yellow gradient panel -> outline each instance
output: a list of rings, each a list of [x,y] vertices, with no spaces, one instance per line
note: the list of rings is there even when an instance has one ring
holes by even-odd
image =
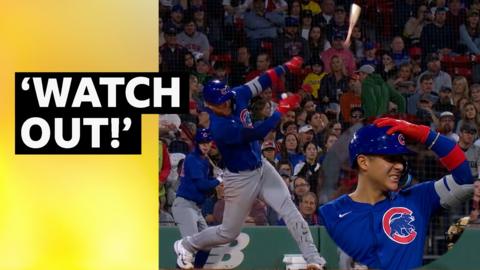
[[[142,117],[142,155],[14,155],[14,72],[152,72],[158,70],[158,1],[85,0],[81,1],[65,0],[40,0],[10,1],[1,0],[0,11],[0,269],[70,270],[81,269],[158,269],[158,116],[148,115]]]

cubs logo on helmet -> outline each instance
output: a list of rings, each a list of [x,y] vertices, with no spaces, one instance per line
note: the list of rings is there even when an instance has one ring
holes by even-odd
[[[398,137],[398,141],[401,145],[405,145],[406,144],[405,142],[405,138],[403,134],[399,134]]]
[[[198,129],[196,135],[195,134],[195,139],[196,143],[207,143],[213,140],[210,133],[210,130],[205,128],[200,128],[202,129]]]
[[[400,133],[396,132],[390,135],[385,132],[391,127],[378,127],[374,125],[366,125],[355,132],[355,133],[349,145],[349,152],[351,165],[356,167],[356,159],[360,154],[367,155],[409,155],[414,153],[407,148],[405,144],[405,137]]]
[[[382,226],[385,234],[393,241],[400,244],[409,244],[416,238],[417,234],[415,227],[412,223],[415,219],[413,213],[410,209],[403,207],[392,207],[385,212],[382,219]]]

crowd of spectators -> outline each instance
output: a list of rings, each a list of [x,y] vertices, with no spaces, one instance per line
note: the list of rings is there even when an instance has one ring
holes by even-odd
[[[291,191],[292,198],[309,225],[322,224],[316,213],[318,206],[352,190],[356,183],[356,173],[348,164],[348,142],[360,126],[381,115],[389,115],[426,125],[456,141],[467,156],[473,175],[478,179],[480,168],[480,140],[478,134],[480,127],[480,71],[476,60],[480,51],[480,0],[361,0],[362,14],[358,24],[354,27],[349,48],[344,45],[348,27],[348,15],[352,0],[208,0],[160,0],[159,37],[159,72],[188,72],[190,105],[188,115],[160,115],[160,148],[163,154],[160,165],[161,226],[175,225],[169,212],[180,177],[183,159],[194,147],[193,139],[197,128],[209,128],[209,115],[205,112],[202,90],[205,83],[212,79],[219,79],[235,86],[246,83],[271,67],[280,64],[294,56],[302,56],[305,60],[303,73],[294,75],[290,74],[252,100],[249,109],[253,123],[260,121],[271,115],[283,93],[301,95],[301,107],[284,115],[277,129],[269,134],[261,143],[262,155],[275,166]],[[413,145],[420,154],[410,159],[411,169],[415,181],[436,180],[447,173],[432,152]],[[224,204],[223,185],[219,185],[201,208],[209,226],[221,223]],[[282,225],[275,212],[258,198],[244,223],[256,225]],[[470,215],[472,201],[449,215],[448,224],[460,216]],[[221,157],[214,147],[210,156],[217,166],[222,166]],[[457,69],[455,59],[466,59],[461,67]],[[472,205],[477,208],[471,216],[478,218],[478,200]]]

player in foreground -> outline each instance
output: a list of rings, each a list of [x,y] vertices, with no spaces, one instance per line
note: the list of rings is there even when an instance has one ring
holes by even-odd
[[[210,227],[199,233],[175,242],[174,247],[177,257],[177,264],[184,269],[192,268],[193,255],[199,250],[209,250],[213,247],[231,242],[238,236],[254,201],[258,197],[269,205],[284,219],[291,234],[297,243],[307,263],[307,270],[321,269],[326,261],[319,255],[308,226],[291,199],[286,185],[276,170],[267,160],[262,158],[258,141],[264,138],[270,131],[274,129],[280,120],[281,114],[296,106],[298,101],[294,96],[288,97],[280,102],[278,111],[257,126],[253,127],[247,107],[251,98],[257,95],[277,81],[286,72],[297,72],[302,66],[303,60],[297,56],[283,65],[270,69],[263,74],[248,83],[231,89],[224,83],[217,80],[210,81],[204,88],[204,96],[210,116],[211,123],[210,127],[213,138],[222,156],[226,168],[223,175],[225,198],[225,206],[223,222],[220,226]]]
[[[413,124],[405,121],[388,118],[376,119],[373,125],[365,126],[356,132],[349,146],[351,165],[358,169],[358,185],[355,191],[348,195],[344,195],[320,208],[320,213],[329,234],[339,247],[356,261],[376,269],[409,269],[421,267],[424,244],[431,215],[440,207],[449,208],[466,200],[472,195],[472,175],[464,154],[455,142],[425,126]],[[414,153],[406,148],[404,136],[410,139],[424,144],[438,155],[442,164],[449,170],[450,174],[437,181],[427,181],[399,191],[399,184],[407,174],[407,164],[403,156]]]
[[[196,146],[194,151],[187,156],[182,170],[180,184],[177,191],[177,195],[172,206],[172,213],[175,221],[181,233],[182,237],[190,236],[209,227],[202,214],[201,207],[211,191],[222,181],[221,177],[213,178],[209,177],[209,159],[208,154],[211,148],[212,142],[212,138],[209,129],[200,129],[196,131],[195,142]],[[196,257],[195,264],[196,267],[202,267],[205,263],[208,257],[208,252],[204,253],[199,252]]]

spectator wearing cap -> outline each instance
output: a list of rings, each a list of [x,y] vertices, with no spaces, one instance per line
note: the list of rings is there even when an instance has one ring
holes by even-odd
[[[346,22],[346,12],[344,6],[338,5],[340,6],[336,6],[333,19],[326,29],[327,31],[327,35],[330,42],[333,43],[333,41],[337,34],[341,34],[345,37],[343,38],[344,40],[346,36],[348,31],[348,25]]]
[[[405,43],[402,37],[400,36],[395,36],[392,40],[391,45],[390,43],[392,57],[395,64],[397,68],[401,65],[405,63],[409,63],[410,59],[409,55],[405,49]]]
[[[385,82],[379,74],[374,74],[375,71],[373,67],[369,65],[363,65],[358,71],[359,79],[361,83],[361,100],[362,108],[365,113],[365,117],[379,116],[388,113],[389,103],[391,102],[397,105],[399,113],[404,113],[406,110],[406,103],[404,97],[399,93],[390,85]]]
[[[364,43],[364,58],[360,60],[360,66],[366,65],[370,65],[377,69],[380,63],[376,55],[376,44],[370,41],[368,41]]]
[[[334,35],[332,43],[332,47],[325,51],[321,53],[321,59],[324,61],[327,74],[331,71],[330,66],[333,56],[337,56],[341,57],[346,68],[346,75],[352,74],[356,69],[356,61],[352,52],[348,48],[344,48],[343,44],[346,37],[342,32],[338,32]]]
[[[323,62],[318,55],[316,57],[315,55],[310,58],[310,60],[306,63],[311,66],[311,72],[308,73],[303,82],[304,85],[310,85],[312,89],[311,93],[313,97],[313,98],[318,99],[318,92],[320,88],[322,80],[326,74],[324,70],[324,64]]]
[[[348,90],[341,96],[339,101],[341,114],[342,118],[345,123],[352,124],[351,120],[351,111],[355,108],[361,107],[361,89],[362,87],[360,79],[358,75],[354,73],[349,79]]]
[[[407,38],[410,44],[417,44],[420,40],[421,34],[425,25],[431,23],[432,19],[432,15],[431,11],[427,7],[427,6],[423,4],[419,6],[415,15],[412,14],[406,23],[403,30],[403,36]]]
[[[439,126],[439,120],[436,113],[433,108],[433,104],[438,101],[438,97],[427,94],[425,94],[420,97],[419,103],[418,101],[416,115],[420,122],[421,123],[427,126],[432,126],[434,127]]]
[[[300,20],[300,34],[303,39],[308,40],[309,36],[309,33],[312,27],[313,17],[312,12],[309,10],[302,10]]]
[[[453,36],[453,32],[450,26],[445,24],[446,20],[446,9],[442,7],[436,8],[433,23],[426,25],[423,30],[420,39],[420,45],[423,50],[423,54],[426,55],[433,53],[440,53],[448,55],[456,45],[456,41]]]
[[[308,59],[310,55],[309,48],[308,44],[306,40],[300,36],[299,31],[299,19],[292,17],[285,17],[285,23],[284,32],[275,40],[273,50],[273,55],[276,63],[282,63],[295,56],[300,56],[304,58],[304,59]]]
[[[478,10],[471,10],[467,13],[467,17],[465,23],[460,26],[459,31],[460,40],[459,44],[466,46],[468,53],[473,54],[480,54],[480,16]]]
[[[315,134],[312,126],[308,124],[306,124],[299,128],[299,132],[298,130],[299,136],[299,140],[300,148],[301,148],[308,143],[313,141]],[[302,152],[305,154],[305,151]]]
[[[427,70],[420,74],[420,77],[425,74],[429,74],[432,75],[434,82],[433,93],[434,91],[437,95],[442,86],[452,88],[452,82],[451,77],[448,73],[441,70],[441,62],[437,54],[431,54],[427,56],[426,60],[427,66]]]
[[[439,97],[436,103],[434,103],[433,108],[435,112],[439,114],[440,113],[446,111],[455,112],[458,110],[457,109],[453,102],[452,97],[452,89],[447,86],[445,86],[441,88],[439,93]]]
[[[244,19],[245,23],[245,28],[247,40],[251,52],[253,56],[257,55],[261,45],[262,41],[266,41],[270,42],[277,38],[278,29],[284,24],[284,17],[282,13],[278,12],[266,12],[264,2],[263,0],[253,0],[251,11],[245,13]]]
[[[184,22],[185,22],[184,27],[184,31],[177,35],[178,43],[187,49],[194,54],[195,58],[199,59],[200,58],[209,59],[210,53],[210,45],[208,39],[205,34],[201,33],[196,30],[196,25],[193,17],[187,17]]]
[[[441,134],[457,142],[459,141],[459,136],[454,132],[455,122],[455,117],[453,113],[448,111],[447,111],[440,113],[439,120],[439,124],[437,128],[437,131]]]
[[[433,92],[433,76],[430,74],[425,74],[419,77],[419,89],[417,89],[415,93],[407,98],[407,113],[409,114],[416,115],[419,104],[422,97],[429,97],[426,99],[432,101],[432,106],[438,99],[438,95]]]
[[[313,15],[317,15],[318,14],[321,12],[321,8],[319,4],[315,1],[309,0],[302,0],[302,10],[307,10],[311,11]]]
[[[183,31],[184,8],[179,4],[172,6],[170,14],[170,18],[168,22],[168,24],[173,25],[176,29],[177,33]]]
[[[167,72],[184,72],[186,67],[185,66],[185,55],[189,52],[184,47],[177,43],[177,29],[172,25],[165,27],[164,34],[166,41],[164,45],[160,47],[160,52],[162,59],[162,71]]]
[[[274,166],[275,166],[276,147],[275,143],[274,142],[270,140],[267,140],[263,142],[261,146],[262,155]]]
[[[480,162],[480,147],[473,144],[477,135],[477,130],[476,126],[466,123],[460,127],[458,144],[465,154],[465,155],[470,167],[472,175],[476,180],[479,176]]]
[[[467,124],[474,126],[478,129],[480,126],[480,116],[478,112],[479,112],[476,108],[472,102],[467,102],[463,107],[459,108],[460,112],[460,120],[458,121],[457,128],[457,133],[459,133],[459,129],[462,125]]]
[[[321,12],[313,16],[313,24],[322,27],[322,29],[325,29],[330,23],[332,18],[333,18],[335,10],[335,1],[333,0],[323,0],[320,5],[321,7]]]

